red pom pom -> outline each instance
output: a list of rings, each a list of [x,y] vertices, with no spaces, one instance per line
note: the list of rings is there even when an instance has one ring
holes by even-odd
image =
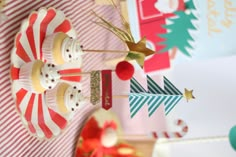
[[[134,69],[133,65],[126,61],[122,61],[118,63],[116,67],[116,70],[115,71],[117,76],[122,80],[127,80],[131,79],[134,73]]]

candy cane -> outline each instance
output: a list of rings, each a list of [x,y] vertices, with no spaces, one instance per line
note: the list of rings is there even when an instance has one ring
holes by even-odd
[[[156,139],[165,138],[169,139],[176,138],[181,138],[186,135],[186,134],[188,131],[188,127],[187,125],[183,120],[179,119],[175,121],[175,124],[180,127],[181,127],[181,131],[177,132],[178,131],[174,132],[168,132],[166,131],[158,133],[154,132],[152,132],[152,137],[154,137]]]

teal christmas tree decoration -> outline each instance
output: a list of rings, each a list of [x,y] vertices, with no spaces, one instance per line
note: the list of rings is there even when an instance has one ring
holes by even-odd
[[[129,97],[130,107],[131,118],[133,118],[142,107],[146,104],[148,105],[148,109],[149,117],[153,115],[153,114],[162,103],[164,103],[165,107],[165,114],[168,115],[169,113],[183,97],[183,95],[165,76],[164,79],[164,89],[161,88],[151,77],[147,75],[147,82],[148,90],[146,91],[135,78],[131,78],[131,88]]]
[[[193,21],[199,19],[194,15],[193,10],[196,10],[193,0],[189,0],[189,1],[185,3],[186,9],[185,11],[177,11],[173,13],[177,16],[175,16],[168,19],[169,20],[171,24],[167,24],[163,26],[163,27],[167,29],[169,31],[165,34],[158,34],[160,37],[165,39],[165,41],[157,44],[161,45],[165,45],[165,48],[162,49],[161,52],[165,52],[175,48],[179,49],[183,54],[189,57],[191,57],[191,55],[188,51],[187,48],[191,49],[193,48],[191,44],[190,45],[190,41],[194,41],[194,40],[190,32],[190,30],[195,30],[197,29],[193,23]]]
[[[169,113],[175,106],[183,97],[183,95],[166,77],[164,77],[164,91],[151,77],[147,76],[148,89],[149,93],[156,94],[156,96],[163,97],[164,101],[165,109],[165,114],[168,115]],[[159,107],[162,102],[161,101],[158,107],[157,106],[156,108],[157,104],[148,104],[149,116],[151,116],[152,115],[154,111],[153,109],[155,109],[155,110]]]

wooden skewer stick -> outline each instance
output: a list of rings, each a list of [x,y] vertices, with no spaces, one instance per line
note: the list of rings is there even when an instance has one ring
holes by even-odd
[[[114,95],[111,97],[117,99],[124,98],[128,98],[130,96],[128,95]],[[86,99],[90,99],[90,97],[85,97]],[[102,97],[101,95],[100,97]]]
[[[83,49],[84,52],[93,53],[93,52],[96,53],[119,53],[128,54],[129,52],[130,51],[122,50],[94,50],[90,49],[90,50]]]
[[[79,73],[71,73],[65,74],[61,74],[61,76],[78,76],[89,75],[91,73],[89,72],[81,72]]]
[[[59,75],[63,76],[78,76],[89,75],[92,73],[90,72],[80,72],[78,73],[74,73],[62,74]],[[112,70],[112,72],[115,72],[115,70]]]
[[[228,140],[228,136],[220,136],[204,137],[194,138],[182,139],[184,138],[178,139],[168,139],[162,138],[166,140],[158,140],[152,137],[150,137],[146,135],[129,135],[127,136],[121,136],[119,137],[126,140],[135,141],[142,141],[153,142],[157,141],[157,144],[181,144],[198,143],[202,143],[215,142],[226,141]]]
[[[213,137],[205,137],[197,138],[181,139],[174,139],[163,141],[158,142],[158,144],[182,144],[197,143],[205,143],[214,142],[227,141],[229,139],[228,136],[215,136]]]

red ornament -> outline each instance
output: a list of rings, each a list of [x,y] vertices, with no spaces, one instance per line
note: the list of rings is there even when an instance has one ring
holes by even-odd
[[[133,65],[126,61],[122,61],[118,63],[115,70],[117,76],[122,80],[127,80],[131,79],[134,73],[134,69]]]

